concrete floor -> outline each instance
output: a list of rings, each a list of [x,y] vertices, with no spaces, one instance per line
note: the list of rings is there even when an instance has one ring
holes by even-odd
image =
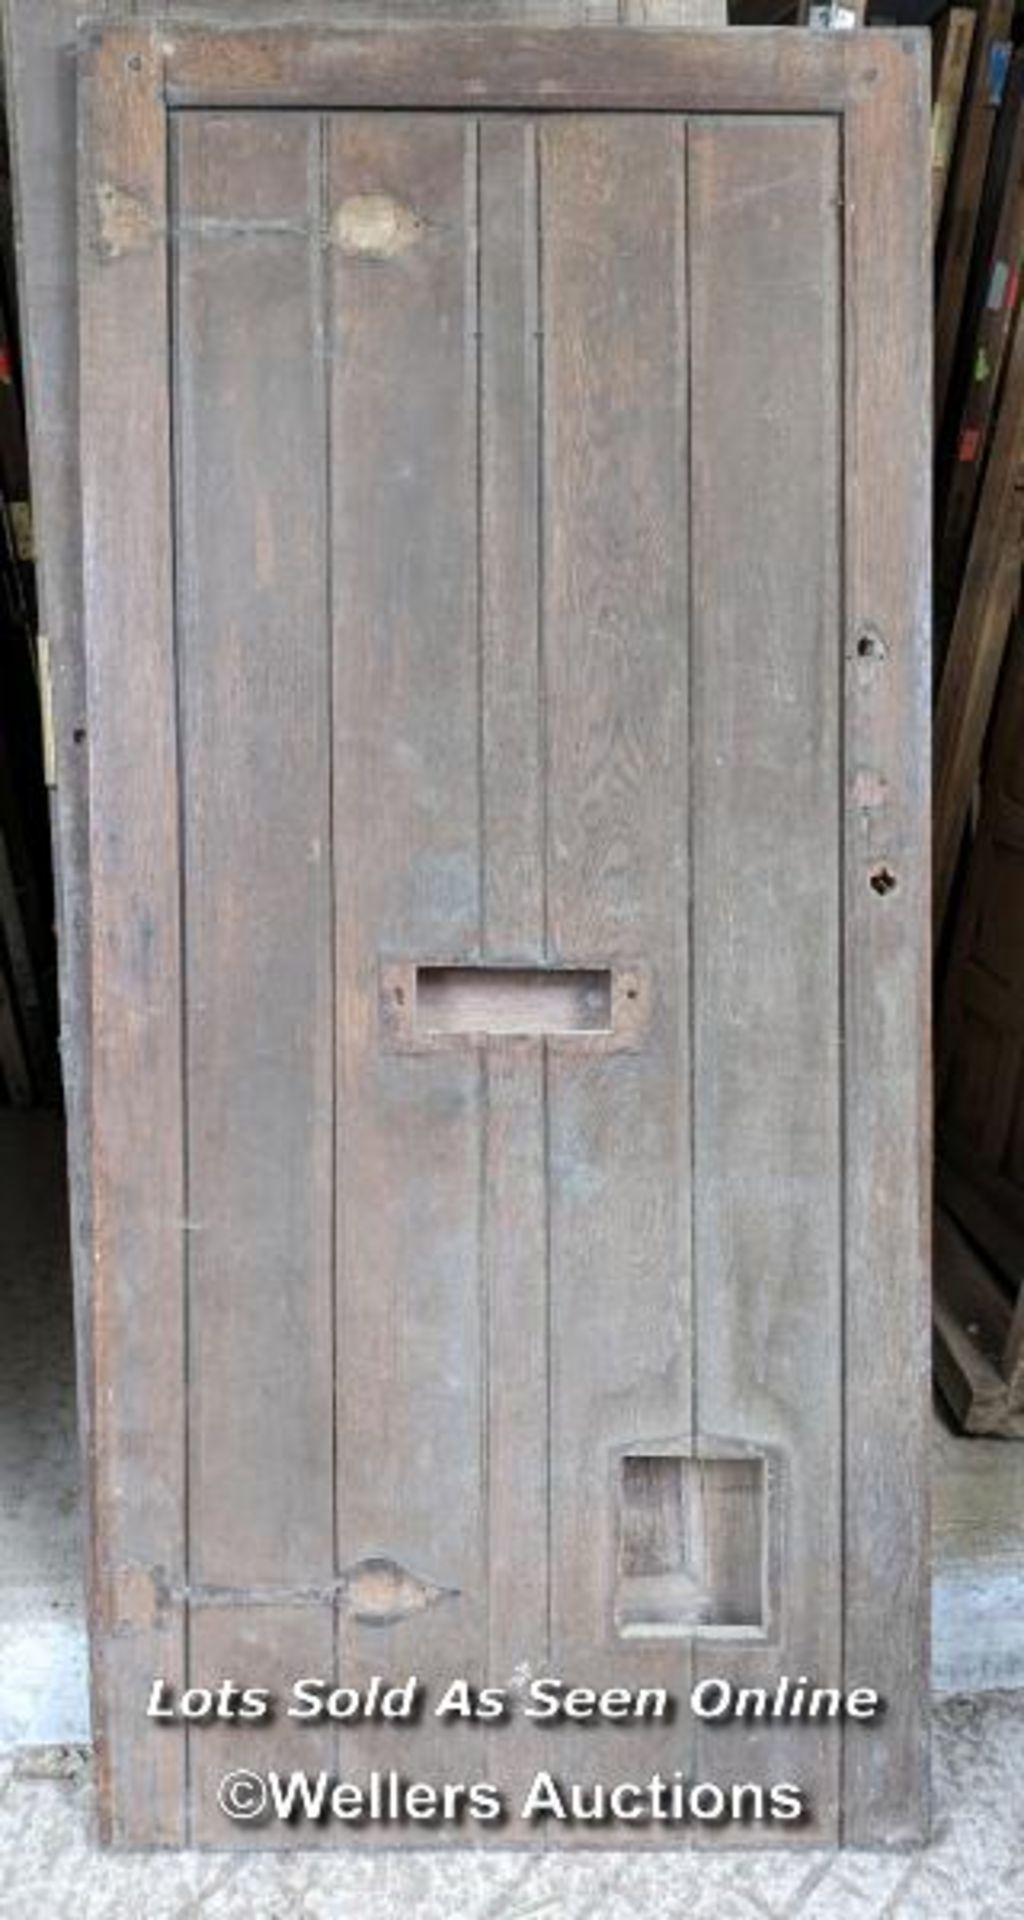
[[[197,1915],[253,1920],[358,1915],[360,1920],[437,1915],[449,1920],[612,1920],[621,1915],[708,1916],[714,1920],[796,1915],[816,1920],[1024,1918],[1024,1445],[960,1440],[936,1418],[934,1665],[936,1703],[936,1829],[933,1847],[916,1856],[780,1855],[543,1858],[518,1855],[279,1859],[163,1855],[151,1860],[105,1857],[92,1843],[84,1618],[82,1605],[72,1342],[59,1122],[51,1115],[0,1113],[0,1920],[72,1915],[78,1920]]]
[[[0,1111],[0,1753],[14,1746],[87,1738],[89,1725],[79,1523],[79,1462],[75,1420],[74,1369],[61,1127],[55,1114]]]

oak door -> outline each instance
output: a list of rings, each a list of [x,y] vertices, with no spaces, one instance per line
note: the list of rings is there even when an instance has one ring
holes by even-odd
[[[450,36],[446,68],[435,37],[202,36],[105,33],[89,42],[82,203],[83,387],[94,880],[98,1662],[112,1829],[122,1838],[289,1844],[309,1833],[228,1825],[216,1784],[230,1764],[501,1781],[513,1810],[539,1766],[565,1777],[794,1780],[808,1791],[810,1819],[771,1838],[835,1838],[859,1838],[916,1832],[923,1792],[919,1431],[924,1373],[919,1176],[923,802],[919,721],[927,679],[907,554],[921,562],[925,532],[904,462],[922,434],[924,374],[890,375],[887,525],[849,488],[875,434],[866,323],[874,257],[846,197],[870,179],[877,130],[852,147],[835,100],[857,90],[830,47],[780,80],[742,36],[583,36]],[[431,1698],[414,1732],[375,1724],[154,1726],[143,1711],[154,1673],[169,1687],[417,1674]],[[669,1723],[551,1727],[437,1721],[431,1707],[452,1677],[526,1693],[541,1674],[588,1686],[667,1687],[680,1703]],[[885,1723],[850,1742],[835,1725],[706,1728],[686,1708],[691,1685],[718,1673],[740,1684],[875,1684],[890,1700]],[[886,126],[903,126],[906,206],[875,246],[895,304],[923,313],[917,232],[926,233],[920,63],[882,36]],[[326,1830],[328,1840],[623,1841],[622,1830],[527,1828]],[[884,1384],[893,1368],[904,1399],[896,1470]],[[897,1121],[903,1172],[882,1171],[878,1129]],[[693,1840],[693,1826],[626,1833],[647,1844]],[[694,45],[723,98],[688,78]]]

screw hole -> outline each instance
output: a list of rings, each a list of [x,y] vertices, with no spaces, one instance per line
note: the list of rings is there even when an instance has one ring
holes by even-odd
[[[638,997],[638,991],[636,986],[630,986],[626,988],[626,998],[631,1001],[635,1001]]]
[[[129,56],[127,63],[128,69],[133,72],[141,72],[143,63],[141,55],[136,53]]]
[[[885,652],[885,647],[880,635],[868,629],[862,632],[859,636],[856,643],[856,651],[859,658],[864,659],[883,659]]]
[[[870,886],[879,896],[883,897],[895,890],[897,883],[896,875],[888,865],[882,864],[874,868],[870,875]]]
[[[86,740],[86,728],[80,725],[73,728],[72,736],[74,743],[80,745]]]

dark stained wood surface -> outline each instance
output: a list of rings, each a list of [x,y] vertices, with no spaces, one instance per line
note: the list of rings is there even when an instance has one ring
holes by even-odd
[[[185,1755],[180,1727],[152,1732],[143,1705],[155,1675],[180,1686],[187,1657],[181,1590],[186,1574],[186,1221],[178,788],[171,505],[168,275],[164,240],[168,127],[148,42],[130,60],[116,37],[85,60],[81,95],[83,140],[100,164],[83,176],[79,206],[82,392],[88,397],[88,428],[82,439],[83,582],[88,616],[87,675],[90,783],[92,1292],[90,1300],[94,1526],[98,1542],[93,1621],[99,1667],[101,1794],[109,1832],[122,1843],[177,1844],[185,1838]],[[128,479],[112,512],[111,480],[119,472]]]
[[[332,531],[337,992],[337,1514],[339,1566],[348,1568],[376,1553],[446,1596],[386,1629],[340,1617],[339,1661],[355,1677],[400,1670],[483,1677],[488,1579],[480,1506],[486,1387],[480,1251],[481,1067],[474,1054],[447,1049],[423,1059],[381,1049],[376,972],[383,957],[479,958],[480,911],[477,458],[477,129],[459,117],[343,115],[330,127],[326,224],[332,239]],[[450,1729],[426,1716],[411,1753],[429,1778],[453,1765],[479,1778],[484,1731]],[[361,1769],[380,1748],[380,1734],[353,1728],[346,1741],[347,1763]]]
[[[299,97],[319,106],[598,108],[625,107],[671,110],[687,97],[707,112],[842,111],[858,97],[903,84],[895,77],[907,61],[922,66],[928,39],[917,31],[876,29],[869,34],[795,34],[784,28],[670,34],[623,26],[526,30],[437,25],[425,31],[328,33],[314,28],[249,31],[173,31],[159,36],[168,102],[173,105],[273,105]]]
[[[188,1397],[188,1584],[199,1590],[330,1586],[334,1568],[333,1470],[323,1439],[332,1427],[333,1071],[329,1043],[334,1002],[327,560],[328,547],[319,126],[313,117],[187,116],[173,124],[170,195],[175,238],[174,389],[176,395],[178,716],[182,790],[181,849],[185,1018]],[[214,1608],[215,1618],[192,1606],[192,1670],[272,1673],[287,1657],[288,1611]],[[196,1840],[215,1842],[221,1822],[214,1795],[223,1760],[203,1730],[189,1735]],[[331,1608],[306,1632],[330,1664]],[[271,1756],[279,1738],[277,1723],[264,1737]]]
[[[600,952],[645,958],[658,981],[650,1042],[635,1056],[548,1055],[546,1127],[549,1193],[549,1441],[550,1661],[592,1684],[661,1682],[685,1693],[692,1668],[689,1644],[609,1638],[610,1584],[625,1521],[622,1452],[691,1445],[690,1069],[686,929],[688,814],[686,747],[689,616],[687,450],[686,130],[676,119],[556,119],[541,129],[543,392],[543,666],[546,786],[546,951],[553,960]],[[584,1728],[559,1734],[558,1772],[588,1778],[594,1768],[592,1731]],[[650,1729],[622,1727],[615,1762],[630,1773],[650,1757]],[[672,1739],[673,1764],[691,1765],[693,1731],[684,1718]]]
[[[871,275],[901,264],[896,301],[914,319],[919,233],[926,234],[923,67],[905,36],[880,36],[877,86],[846,52],[828,99],[850,99],[846,161],[861,190],[869,188],[882,132],[902,147],[911,188],[891,227],[869,235],[856,197],[839,208],[838,130],[824,119],[686,128],[684,121],[291,116],[280,134],[300,167],[265,166],[254,150],[232,206],[247,116],[232,116],[232,134],[199,170],[220,208],[175,236],[179,349],[182,319],[225,310],[256,275],[267,331],[237,374],[236,410],[219,417],[216,360],[185,364],[176,448],[182,586],[204,593],[224,644],[206,659],[189,650],[186,597],[179,688],[198,703],[183,757],[188,1138],[223,1141],[254,1215],[252,1311],[243,1338],[271,1380],[311,1383],[311,1407],[278,1406],[271,1388],[265,1424],[282,1432],[265,1520],[247,1494],[246,1409],[197,1402],[220,1436],[191,1455],[188,1500],[207,1575],[191,1574],[196,1655],[277,1657],[297,1587],[306,1595],[309,1659],[326,1659],[334,1604],[336,1652],[349,1673],[403,1663],[406,1648],[427,1671],[484,1669],[514,1651],[513,1599],[555,1550],[550,1625],[529,1602],[522,1631],[541,1636],[541,1655],[639,1674],[689,1672],[690,1645],[629,1640],[608,1647],[596,1549],[634,1486],[675,1482],[625,1472],[621,1450],[683,1462],[694,1438],[722,1467],[677,1485],[719,1545],[707,1567],[731,1565],[744,1592],[750,1585],[718,1501],[768,1501],[757,1513],[769,1536],[791,1496],[807,1517],[811,1482],[787,1479],[787,1463],[737,1380],[750,1281],[737,1278],[708,1392],[723,1409],[712,1428],[688,1388],[693,1325],[688,1312],[691,1182],[685,1061],[696,981],[688,978],[683,843],[698,843],[724,899],[737,882],[709,809],[700,828],[688,790],[695,773],[678,751],[692,681],[724,711],[742,694],[710,650],[692,661],[684,519],[690,432],[687,319],[714,258],[682,250],[692,191],[684,150],[699,138],[711,201],[734,170],[736,231],[750,233],[751,304],[738,299],[720,330],[739,355],[755,303],[759,200],[794,201],[796,255],[816,261],[761,288],[780,335],[785,321],[819,358],[821,404],[799,414],[806,455],[787,473],[753,388],[779,491],[799,487],[801,542],[815,555],[813,576],[778,570],[776,613],[791,652],[776,670],[779,727],[804,725],[784,673],[815,672],[831,592],[834,679],[820,681],[822,728],[789,799],[796,832],[821,836],[806,851],[789,942],[797,970],[812,920],[833,950],[814,987],[834,1011],[822,1064],[838,1066],[842,974],[908,1030],[886,1111],[913,1136],[923,784],[907,749],[924,643],[911,579],[924,547],[922,512],[907,484],[923,413],[923,380],[894,381],[908,468],[887,464],[873,412],[847,376],[857,459],[880,463],[904,554],[891,576],[878,525],[849,492],[858,591],[905,635],[878,739],[890,856],[901,861],[882,978],[865,986],[860,932],[841,966],[840,863],[852,860],[840,790],[841,612],[834,549],[838,536],[840,220],[846,221],[854,350]],[[654,952],[651,1034],[634,1054],[574,1058],[567,1036],[498,1042],[481,1057],[387,1055],[378,1036],[378,963],[383,952],[437,963],[560,961],[586,967]],[[870,1532],[905,1594],[891,1664],[902,1663],[879,1753],[887,1794],[873,1794],[853,1765],[850,1836],[908,1838],[920,1826],[922,1535],[913,1465],[921,1431],[918,1299],[882,1300],[885,1266],[864,1305],[848,1303],[847,1338],[871,1308],[888,1326],[912,1430],[902,1460],[910,1492],[893,1487],[876,1405],[847,1399],[846,1445],[869,1470],[850,1484],[848,1522],[863,1557]],[[259,429],[288,497],[279,498],[307,607],[283,652],[275,514],[236,514],[236,594],[226,594],[230,555],[190,518],[218,458],[244,463],[278,327],[310,325],[313,224],[324,243],[325,285],[312,296],[334,345],[322,377],[314,343],[280,404],[308,408],[305,466],[279,443],[269,399]],[[298,1581],[242,1572],[234,1596],[205,1590],[230,1566],[270,1564],[274,1505],[294,1483],[290,1438],[314,1431],[327,1347],[337,1346],[334,1414],[320,1421],[311,1486],[336,1474],[336,1536],[325,1581],[315,1502],[283,1531],[309,1573]],[[831,1239],[835,1315],[811,1330],[837,1384],[839,1086],[832,1073],[833,1126],[814,1137],[815,1231]],[[323,1046],[306,1054],[310,1023],[336,1043],[336,1291],[318,1280],[324,1200]],[[919,1200],[905,1166],[878,1170],[885,1247],[915,1268],[921,1257]],[[289,905],[271,930],[239,894],[239,923],[224,911],[215,849],[234,847]],[[245,985],[217,1019],[237,1040],[231,1060],[252,1051],[255,1097],[239,1099],[212,1028],[226,941]],[[275,778],[256,826],[247,752],[277,766],[267,711],[303,742],[298,781]],[[861,1677],[878,1566],[855,1559],[856,1606],[846,1599],[847,1655]],[[260,1129],[263,1061],[296,1079],[293,1138],[274,1145],[274,1116]],[[288,1291],[308,1319],[273,1352],[281,1309],[268,1277],[304,1239],[299,1292]],[[224,1447],[240,1480],[235,1533],[218,1564],[214,1457]],[[807,102],[811,85],[757,54],[759,111]],[[228,1341],[241,1280],[192,1299],[216,1343]],[[138,194],[113,203],[125,259],[150,258]],[[709,424],[693,457],[710,502],[731,442]],[[196,1837],[216,1837],[207,1789],[218,1750],[200,1741]],[[753,1092],[754,1132],[803,1083],[789,1075]],[[316,860],[297,860],[316,814],[331,848],[332,903]],[[710,980],[729,959],[733,934],[712,914],[706,941]],[[832,814],[805,822],[802,782],[834,781]],[[727,806],[754,809],[760,790],[709,766]],[[815,1776],[820,1833],[836,1830],[835,1776]],[[260,671],[232,672],[232,623],[245,624]],[[780,1545],[777,1576],[809,1593],[806,1560]],[[842,1421],[829,1400],[835,1496],[818,1514],[835,1525]],[[382,1750],[371,1736],[346,1739],[338,1751],[356,1771]],[[794,1371],[784,1452],[810,1419]],[[641,307],[616,296],[623,258],[635,264]],[[329,793],[322,773],[326,674],[333,718]],[[322,943],[323,915],[333,930],[334,993],[328,1006]],[[685,90],[712,70],[712,43],[699,39]],[[869,1125],[877,1090],[855,1081],[857,1125]],[[230,1221],[244,1203],[208,1188],[216,1220]],[[878,1251],[877,1221],[846,1249],[866,1258]],[[471,1732],[459,1766],[483,1766],[484,1738]],[[793,139],[801,164],[756,168]],[[400,1622],[366,1625],[366,1610],[399,1604]],[[214,751],[219,713],[234,759],[228,772]],[[424,1734],[416,1762],[440,1765],[441,1745]],[[720,96],[743,104],[745,83],[727,71]],[[798,1217],[784,1188],[779,1251]],[[330,524],[329,567],[316,565],[318,528]],[[780,355],[776,408],[796,376]],[[858,719],[858,744],[872,737],[872,709]],[[833,1623],[841,1605],[838,1565],[831,1586]]]
[[[844,842],[844,1450],[844,1668],[848,1685],[869,1669],[887,1702],[885,1742],[863,1728],[851,1728],[844,1748],[843,1835],[854,1846],[885,1833],[891,1843],[909,1843],[928,1821],[927,1722],[921,1707],[929,1695],[928,1506],[931,1156],[930,731],[930,497],[931,251],[927,219],[927,61],[919,59],[904,85],[877,91],[855,106],[847,136],[845,261]]]
[[[768,1521],[776,1618],[767,1649],[729,1648],[729,1668],[740,1684],[766,1685],[777,1672],[838,1672],[842,1663],[842,1586],[823,1572],[841,1567],[842,1371],[841,857],[841,602],[839,152],[834,122],[698,119],[691,124],[689,198],[692,293],[694,699],[692,726],[694,1150],[695,1428],[780,1457],[785,1478]],[[700,1728],[697,1772],[714,1779],[742,1767],[765,1779],[814,1775],[814,1816],[801,1838],[838,1837],[840,1751],[828,1728]],[[721,1648],[698,1648],[698,1676],[720,1671]],[[809,1581],[793,1570],[815,1565]]]

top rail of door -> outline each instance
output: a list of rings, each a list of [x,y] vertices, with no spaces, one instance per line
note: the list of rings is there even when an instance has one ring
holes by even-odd
[[[108,56],[121,42],[126,62],[144,63],[158,74],[168,108],[338,108],[660,111],[700,113],[841,113],[873,96],[916,87],[929,59],[929,35],[924,30],[882,29],[834,35],[790,28],[697,30],[672,28],[558,27],[527,29],[480,26],[357,28],[299,25],[226,30],[159,20],[85,27],[84,46],[103,46]]]

